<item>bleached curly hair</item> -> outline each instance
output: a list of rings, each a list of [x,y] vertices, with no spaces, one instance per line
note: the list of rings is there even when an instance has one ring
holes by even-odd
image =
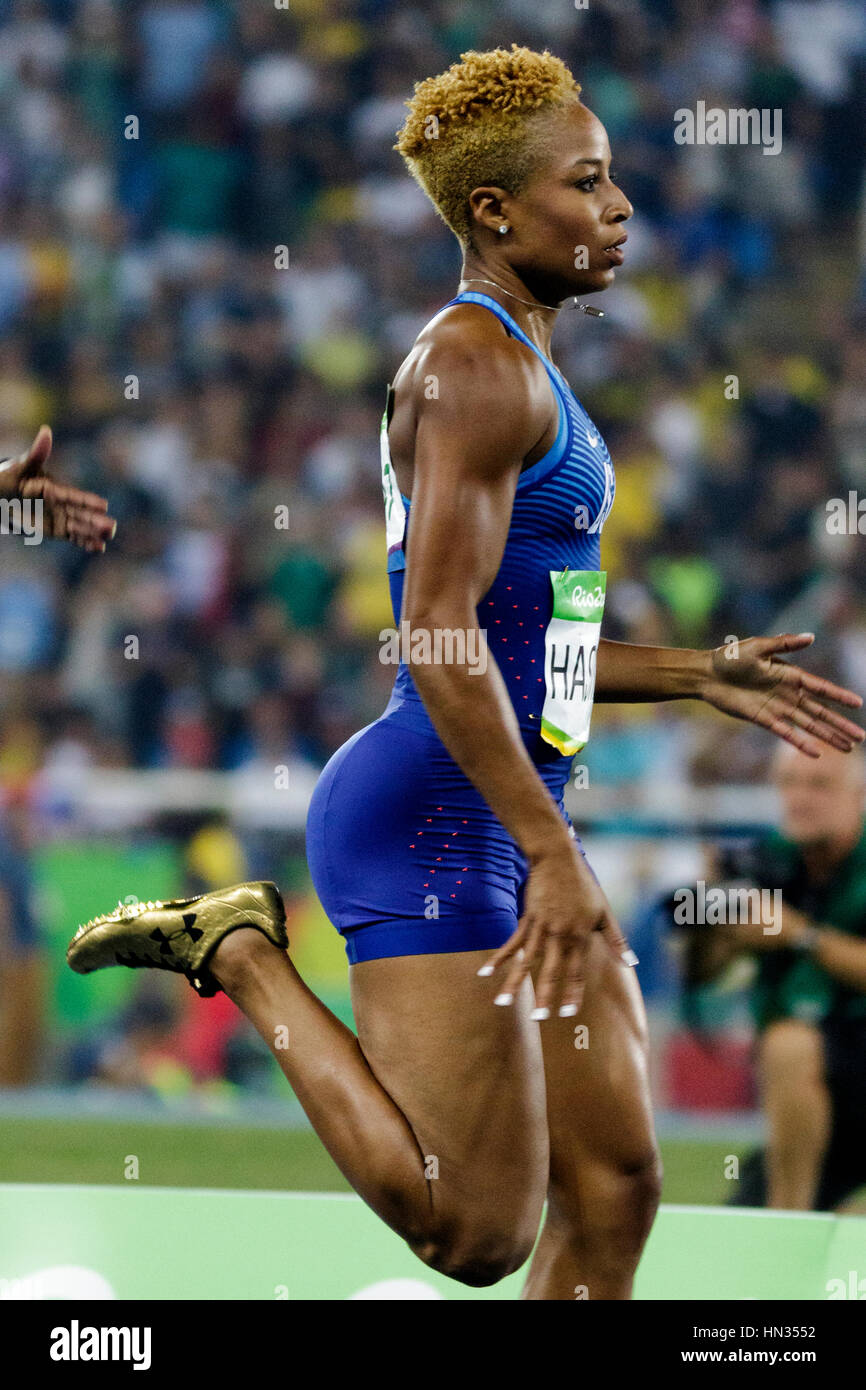
[[[473,218],[467,197],[475,187],[495,184],[518,196],[544,152],[547,127],[544,117],[579,101],[581,88],[566,65],[547,50],[539,52],[512,43],[510,51],[500,48],[484,52],[468,50],[444,72],[414,84],[414,96],[405,103],[410,110],[393,148],[400,152],[413,177],[432,201],[436,211],[464,245],[473,245]]]

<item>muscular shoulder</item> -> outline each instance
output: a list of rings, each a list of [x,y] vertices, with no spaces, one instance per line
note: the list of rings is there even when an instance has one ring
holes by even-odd
[[[542,362],[523,342],[507,334],[500,320],[492,312],[472,303],[452,306],[423,329],[395,382],[398,397],[408,391],[416,421],[433,409],[441,421],[450,421],[471,434],[483,428],[499,439],[508,442],[510,454],[521,459],[530,451],[545,428],[550,411],[550,392]]]

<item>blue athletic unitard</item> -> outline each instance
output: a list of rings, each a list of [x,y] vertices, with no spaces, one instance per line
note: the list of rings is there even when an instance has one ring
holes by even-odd
[[[522,851],[448,752],[436,732],[405,663],[401,661],[385,713],[350,738],[329,760],[312,795],[307,822],[307,855],[314,886],[330,920],[344,936],[350,963],[383,957],[497,948],[514,933],[520,915],[528,865]],[[472,303],[486,307],[543,361],[558,405],[558,434],[549,452],[519,476],[506,544],[498,575],[477,607],[478,623],[507,686],[527,749],[568,825],[562,797],[574,758],[541,737],[541,713],[545,700],[545,632],[554,612],[550,572],[599,570],[600,531],[614,498],[614,472],[604,440],[558,370],[496,301],[483,294],[465,291],[447,304]],[[387,434],[392,398],[390,387],[380,442],[387,518],[388,568],[395,625],[399,632],[411,503],[399,492],[390,462]]]

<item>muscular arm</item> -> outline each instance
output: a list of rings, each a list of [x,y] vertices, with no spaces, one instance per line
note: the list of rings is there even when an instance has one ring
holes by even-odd
[[[863,702],[860,696],[785,661],[786,654],[810,646],[814,634],[781,634],[775,637],[726,641],[725,646],[705,651],[643,646],[602,640],[599,645],[595,695],[601,701],[635,702],[695,697],[731,716],[758,724],[807,754],[818,758],[824,745],[848,752],[864,739],[864,730],[828,706],[828,702],[857,709]]]
[[[461,337],[445,334],[423,354],[416,379],[438,378],[438,397],[431,401],[419,393],[411,519],[401,620],[432,634],[441,629],[478,630],[476,607],[498,572],[504,551],[521,463],[539,436],[539,409],[531,373],[515,356],[512,344],[462,332]],[[432,722],[449,752],[532,862],[560,844],[564,852],[572,852],[567,828],[527,752],[503,677],[488,650],[485,670],[472,673],[468,664],[410,662],[413,678]]]

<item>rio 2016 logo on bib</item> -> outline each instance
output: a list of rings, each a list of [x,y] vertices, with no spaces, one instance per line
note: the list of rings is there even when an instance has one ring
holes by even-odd
[[[589,590],[580,582],[575,585],[569,597],[564,597],[563,607],[569,601],[573,609],[581,610],[581,616],[587,616],[588,612],[593,614],[597,613],[597,617],[592,617],[588,620],[600,621],[605,601],[605,589],[603,584],[597,584]],[[556,572],[551,572],[552,576]]]
[[[606,592],[606,571],[550,571],[553,594],[553,612],[545,633],[545,697],[541,720],[541,738],[567,756],[577,753],[588,741],[594,693],[601,624]]]

